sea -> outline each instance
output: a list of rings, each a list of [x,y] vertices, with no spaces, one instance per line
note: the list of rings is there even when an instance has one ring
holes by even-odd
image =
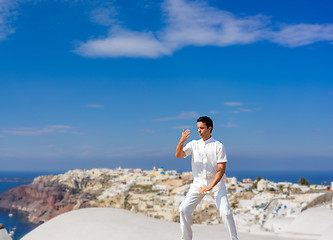
[[[18,240],[31,231],[39,225],[32,224],[26,221],[24,216],[17,212],[12,212],[14,211],[8,210],[0,209],[0,223],[4,224],[4,225],[8,232],[9,232],[15,228],[17,229],[14,231],[13,240]],[[19,172],[15,171],[7,172],[0,171],[0,194],[9,189],[17,187],[23,185],[30,184],[34,178],[42,175],[59,174],[65,172],[56,172],[52,171],[46,172]],[[12,216],[9,216],[9,212],[13,214]]]
[[[333,182],[333,171],[229,171],[225,174],[229,177],[236,177],[240,181],[245,178],[250,178],[253,180],[259,177],[276,182],[288,182],[297,183],[300,178],[303,177],[308,180],[310,184],[325,185],[331,186],[331,182]],[[35,172],[0,172],[0,194],[9,189],[22,185],[31,183],[34,178],[43,175],[55,175],[63,173],[65,171]],[[0,209],[0,223],[4,224],[5,228],[9,231],[16,227],[15,233],[13,236],[13,240],[18,240],[38,226],[30,223],[26,222],[24,216],[23,216],[16,212],[12,212],[13,216],[9,217],[10,210],[6,210]],[[178,172],[182,172],[181,170],[177,170]]]

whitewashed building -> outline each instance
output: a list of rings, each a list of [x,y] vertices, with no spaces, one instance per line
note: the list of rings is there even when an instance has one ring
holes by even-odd
[[[153,185],[153,181],[152,177],[148,175],[149,176],[141,176],[137,177],[136,182],[137,185]]]

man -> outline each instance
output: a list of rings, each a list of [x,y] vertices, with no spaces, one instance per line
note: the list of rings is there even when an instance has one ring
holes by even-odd
[[[192,165],[193,183],[183,202],[181,204],[179,208],[182,240],[192,240],[192,231],[191,227],[193,211],[206,194],[210,194],[214,199],[219,212],[229,234],[230,240],[238,240],[236,229],[232,213],[228,201],[226,187],[224,182],[227,159],[223,144],[212,138],[211,134],[213,127],[213,122],[208,116],[198,117],[197,122],[198,132],[201,140],[194,140],[184,145],[184,144],[190,135],[190,130],[183,131],[180,141],[176,149],[176,157],[179,158],[186,157],[192,154]]]

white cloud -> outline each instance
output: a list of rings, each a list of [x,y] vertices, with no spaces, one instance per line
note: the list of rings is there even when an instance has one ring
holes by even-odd
[[[172,117],[168,117],[158,118],[154,120],[161,121],[177,120],[179,119],[192,119],[197,118],[201,115],[195,111],[190,111],[192,112],[182,112],[177,116]]]
[[[299,24],[293,25],[273,24],[269,16],[258,15],[252,16],[240,17],[228,12],[209,6],[206,2],[179,0],[165,0],[162,6],[165,18],[165,27],[155,34],[149,31],[137,32],[117,27],[117,28],[112,27],[110,33],[106,38],[90,40],[78,47],[75,52],[86,57],[133,57],[156,58],[171,55],[176,51],[187,46],[213,46],[220,47],[241,44],[249,44],[265,40],[280,44],[289,47],[297,47],[321,41],[333,41],[333,24]]]
[[[229,111],[236,114],[243,112],[252,112],[255,110],[248,108],[237,107],[239,108],[237,108],[234,110]],[[246,104],[242,102],[224,102],[224,105],[229,107],[233,107],[242,106]]]
[[[67,133],[71,128],[70,126],[62,125],[48,125],[50,126],[39,127],[41,128],[21,127],[23,128],[5,129],[1,131],[4,133],[5,133],[18,136],[38,136],[46,134],[59,133]]]
[[[4,40],[6,39],[8,35],[12,34],[15,32],[15,28],[11,25],[12,21],[16,18],[17,13],[16,9],[18,5],[17,1],[9,0],[0,0],[0,41]]]
[[[261,41],[268,41],[288,47],[298,47],[318,42],[324,41],[333,42],[333,24],[307,24],[303,23],[299,24],[292,24],[274,23],[272,17],[259,14],[252,16],[238,16],[230,12],[209,6],[207,1],[166,0],[162,3],[162,8],[164,19],[163,28],[155,32],[150,31],[149,29],[141,31],[133,31],[120,26],[125,26],[125,23],[120,23],[117,19],[118,12],[116,7],[109,3],[100,2],[100,6],[90,11],[90,21],[106,26],[110,28],[109,33],[104,37],[99,38],[97,37],[81,43],[74,51],[75,53],[85,57],[98,58],[115,58],[122,57],[145,58],[155,58],[172,55],[176,51],[188,46],[211,46],[222,47],[240,44],[249,44]],[[9,35],[14,33],[15,29],[12,25],[17,15],[19,6],[22,2],[26,2],[29,0],[0,0],[0,41],[4,40]],[[92,2],[91,6],[96,4]]]
[[[269,40],[289,47],[297,47],[311,44],[316,42],[325,41],[333,41],[333,24],[299,24],[295,25],[290,25],[282,26],[279,31],[271,32],[268,37]]]
[[[227,106],[232,106],[230,107],[235,106],[241,106],[245,104],[241,102],[224,102],[224,105]]]
[[[237,107],[238,111],[243,112],[251,112],[254,110],[247,108],[238,108]]]
[[[151,31],[137,32],[128,30],[118,27],[112,27],[108,37],[100,39],[96,39],[90,40],[78,47],[74,52],[86,57],[138,57],[155,58],[170,55],[175,51],[188,45],[199,46],[225,46],[233,44],[243,44],[257,41],[260,37],[261,27],[264,26],[267,18],[260,15],[257,16],[240,19],[228,12],[209,7],[206,3],[194,2],[190,3],[182,0],[166,0],[163,5],[163,9],[166,17],[166,27],[158,32],[154,35]]]
[[[166,55],[170,55],[171,51],[167,48],[159,41],[155,37],[153,33],[149,31],[143,32],[139,32],[131,31],[124,29],[120,27],[112,27],[109,33],[108,37],[101,39],[93,39],[86,42],[79,46],[74,52],[85,57],[135,57],[154,58]]]
[[[56,129],[69,129],[72,127],[65,125],[49,125],[48,127]]]
[[[103,5],[97,8],[96,8],[90,12],[90,20],[96,23],[106,26],[110,26],[118,21],[117,20],[116,18],[115,18],[118,14],[115,7],[109,3],[104,3]]]
[[[96,104],[90,104],[86,105],[86,107],[91,108],[102,108],[103,106],[104,105]]]
[[[188,45],[199,46],[225,46],[235,44],[245,44],[254,42],[262,39],[262,28],[268,23],[268,18],[260,15],[243,18],[238,18],[229,12],[220,10],[209,6],[204,2],[190,2],[183,0],[167,0],[164,2],[163,9],[167,17],[167,26],[161,33],[161,39],[173,48],[178,49]]]
[[[182,112],[179,114],[179,118],[182,119],[189,119],[196,118],[200,116],[199,113],[195,112],[197,111],[192,111],[190,112]]]
[[[243,108],[239,107],[235,110],[231,110],[230,112],[237,114],[244,112],[249,112],[247,113],[252,112],[255,110],[253,109],[247,108]],[[258,111],[262,109],[257,108],[259,109],[254,109],[256,110],[258,110]],[[233,105],[236,106],[238,105]]]
[[[212,110],[208,112],[211,113],[209,114],[215,115],[219,113],[219,111],[213,110]]]
[[[222,127],[231,128],[235,128],[240,126],[231,122],[226,123],[228,124],[221,124]]]

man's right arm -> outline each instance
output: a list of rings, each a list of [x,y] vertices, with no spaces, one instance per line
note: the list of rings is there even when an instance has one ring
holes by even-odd
[[[185,131],[183,130],[181,139],[180,140],[177,146],[176,151],[176,158],[181,158],[186,156],[185,152],[183,150],[185,141],[189,138],[190,134],[190,130],[188,129]]]

